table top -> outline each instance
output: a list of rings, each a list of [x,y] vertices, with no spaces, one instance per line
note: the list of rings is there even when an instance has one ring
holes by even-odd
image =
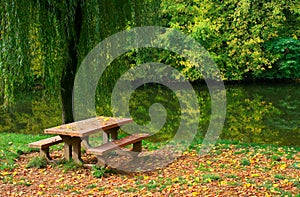
[[[128,124],[134,121],[130,118],[122,118],[108,117],[100,116],[98,117],[92,118],[75,122],[47,129],[44,130],[44,133],[49,134],[65,135],[75,137],[84,137],[100,131],[107,131],[112,129],[117,128],[122,125]]]

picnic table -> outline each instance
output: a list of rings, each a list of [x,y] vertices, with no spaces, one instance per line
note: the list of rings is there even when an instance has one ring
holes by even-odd
[[[128,118],[124,118],[106,117],[101,116],[97,117],[79,121],[43,130],[45,134],[54,134],[59,135],[61,139],[64,143],[64,157],[68,160],[72,159],[78,163],[82,163],[81,154],[81,145],[83,141],[83,148],[89,148],[88,140],[88,136],[89,136],[98,132],[103,132],[103,144],[109,144],[110,139],[117,140],[118,136],[118,131],[120,126],[131,123],[132,119]]]

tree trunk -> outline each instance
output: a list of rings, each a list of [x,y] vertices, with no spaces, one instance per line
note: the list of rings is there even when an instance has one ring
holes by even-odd
[[[65,24],[66,36],[66,45],[67,51],[66,63],[63,70],[61,81],[61,90],[62,112],[62,120],[64,124],[74,122],[73,109],[73,91],[75,76],[79,60],[78,49],[80,36],[82,24],[83,16],[80,0],[77,1],[75,13],[72,17],[75,18],[70,18],[68,23]]]

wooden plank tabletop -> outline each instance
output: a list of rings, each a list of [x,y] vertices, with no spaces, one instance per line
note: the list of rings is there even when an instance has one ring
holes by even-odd
[[[132,122],[132,119],[128,118],[122,118],[108,117],[101,116],[93,118],[92,118],[75,122],[47,129],[44,130],[44,133],[49,134],[65,135],[75,137],[84,137],[100,131],[105,131],[116,128],[122,125],[128,124]]]

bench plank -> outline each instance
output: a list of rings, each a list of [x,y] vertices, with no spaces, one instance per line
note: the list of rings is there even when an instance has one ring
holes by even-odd
[[[64,141],[62,139],[60,136],[55,136],[53,137],[52,137],[45,139],[30,143],[27,145],[31,148],[39,148],[40,150],[40,156],[45,158],[48,162],[52,162],[52,160],[49,153],[49,147],[53,145],[58,144]]]
[[[33,142],[27,145],[31,148],[44,148],[49,147],[53,145],[58,144],[64,141],[62,139],[60,136],[55,136],[53,137],[52,137],[45,139],[34,142]]]
[[[107,143],[104,144],[100,146],[88,149],[87,150],[86,152],[89,154],[102,155],[106,152],[111,151],[118,149],[120,148],[118,147],[124,147],[131,144],[135,145],[136,143],[139,147],[141,144],[140,142],[144,139],[150,136],[149,134],[139,133],[141,134],[133,134],[123,138]],[[140,148],[134,147],[134,149],[138,150],[142,150]]]

